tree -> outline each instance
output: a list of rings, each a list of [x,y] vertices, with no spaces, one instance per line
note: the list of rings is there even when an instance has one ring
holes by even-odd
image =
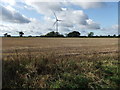
[[[28,37],[32,37],[30,34]]]
[[[44,36],[49,36],[47,37],[51,36],[49,37],[57,36],[58,33],[57,33],[53,31],[48,33]]]
[[[108,37],[111,37],[109,34]]]
[[[94,34],[94,32],[90,32],[89,34],[88,32],[88,37],[92,37]]]
[[[6,33],[5,32],[4,37],[7,37],[8,34]]]
[[[23,37],[24,33],[22,31],[20,32],[19,33],[20,37]]]
[[[11,35],[7,35],[7,37],[11,37]]]
[[[117,36],[120,37],[120,34]]]
[[[61,34],[60,34],[57,32],[55,32],[53,31],[48,33],[44,36],[49,37],[65,37]]]
[[[116,37],[115,33],[113,36],[114,37]]]
[[[12,36],[7,33],[6,34],[5,32],[4,37],[10,37]]]
[[[80,35],[81,34],[77,31],[74,31],[69,33],[68,32],[67,37],[79,37]]]

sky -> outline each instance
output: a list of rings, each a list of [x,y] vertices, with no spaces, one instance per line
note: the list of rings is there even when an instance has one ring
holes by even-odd
[[[58,1],[50,0],[45,1],[37,0],[1,0],[0,3],[0,36],[2,36],[6,33],[11,34],[9,35],[16,36],[20,34],[17,32],[23,31],[25,34],[25,36],[32,35],[32,36],[36,36],[43,35],[51,31],[56,31],[56,23],[54,26],[56,19],[55,14],[60,21],[58,23],[58,29],[59,33],[64,34],[64,35],[70,32],[75,31],[79,31],[83,37],[83,35],[88,35],[89,32],[94,32],[94,35],[114,35],[114,34],[118,35],[118,2],[101,2],[97,0],[98,1],[90,2],[83,2],[72,0],[65,0],[60,2]]]

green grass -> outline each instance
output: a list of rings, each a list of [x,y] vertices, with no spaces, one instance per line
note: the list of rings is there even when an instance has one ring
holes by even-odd
[[[3,58],[3,88],[94,88],[92,89],[99,88],[119,88],[120,82],[120,80],[118,76],[119,75],[118,63],[116,57],[103,56],[95,57],[94,55],[88,58],[83,58],[79,59],[79,57],[77,60],[70,57],[68,58],[59,58],[59,59],[52,55],[50,56],[45,56],[37,55],[39,56],[27,55],[22,55],[17,53],[16,56],[11,56]]]

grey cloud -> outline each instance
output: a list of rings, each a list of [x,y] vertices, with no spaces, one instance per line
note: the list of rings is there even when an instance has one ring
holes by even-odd
[[[29,23],[30,21],[28,18],[22,15],[18,12],[9,10],[6,8],[0,5],[0,9],[2,9],[2,12],[0,12],[0,16],[2,20],[2,21],[16,23]]]
[[[88,25],[88,29],[96,29],[94,30],[99,29],[100,29],[100,28],[99,24],[95,23],[93,24]]]
[[[99,8],[107,6],[106,5],[106,3],[104,2],[72,2],[70,3],[78,6],[79,6],[84,9],[95,8]]]
[[[101,29],[100,25],[97,23],[90,19],[88,19],[87,21],[86,19],[87,25],[86,27],[89,29],[96,29],[94,30],[98,29]]]
[[[65,10],[67,11],[63,11],[58,14],[58,18],[59,18],[64,21],[61,22],[62,27],[63,26],[68,27],[72,27],[77,24],[84,25],[86,25],[87,24],[86,19],[87,21],[88,17],[82,10]]]
[[[61,18],[59,19],[64,20],[59,24],[61,27],[65,27],[72,28],[77,26],[81,29],[100,29],[100,25],[92,20],[90,19],[89,19],[88,15],[87,15],[81,10],[69,10],[65,11],[62,11],[62,12],[58,14],[58,18]]]
[[[40,13],[45,15],[49,15],[53,14],[52,11],[62,11],[61,7],[63,6],[58,2],[31,2],[31,6],[35,9]]]
[[[74,27],[74,25],[84,25],[85,28],[92,29],[100,29],[100,28],[99,24],[95,23],[90,23],[90,24],[86,21],[89,20],[88,14],[87,16],[82,10],[76,10],[68,8],[64,10],[62,10],[63,6],[67,6],[68,4],[68,7],[70,3],[53,2],[36,2],[33,0],[26,0],[26,4],[28,4],[29,1],[29,5],[33,7],[35,9],[40,13],[45,15],[46,16],[52,16],[50,15],[54,16],[53,15],[52,11],[55,11],[57,15],[60,20],[64,20],[60,23],[59,22],[59,26],[64,27],[69,27],[67,28],[71,27],[70,28]],[[104,3],[96,2],[89,3],[87,2],[71,2],[71,4],[79,5],[80,6],[87,9],[88,8],[100,7],[104,6]]]

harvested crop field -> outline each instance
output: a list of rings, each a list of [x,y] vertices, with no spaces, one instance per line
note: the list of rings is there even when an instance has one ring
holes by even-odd
[[[3,88],[94,88],[92,89],[99,88],[119,88],[120,83],[120,80],[118,76],[118,70],[119,72],[118,65],[118,38],[4,38],[2,39],[3,43],[3,76]]]
[[[118,39],[116,38],[3,38],[3,53],[10,54],[14,52],[14,50],[18,50],[20,52],[24,53],[29,50],[32,52],[42,52],[53,53],[62,55],[73,54],[90,53],[109,53],[116,52],[118,49]]]

